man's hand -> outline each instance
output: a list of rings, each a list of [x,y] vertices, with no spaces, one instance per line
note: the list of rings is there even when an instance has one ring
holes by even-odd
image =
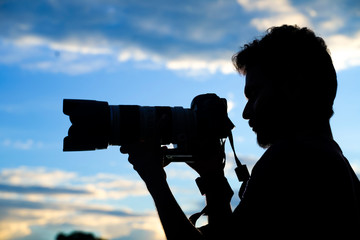
[[[196,153],[194,156],[193,162],[187,164],[196,171],[200,176],[223,175],[224,163],[224,150],[218,139],[208,140],[203,140],[197,146]]]
[[[166,179],[166,174],[164,170],[165,165],[163,155],[164,148],[156,144],[142,143],[136,144],[130,144],[121,146],[120,152],[125,154],[129,154],[129,159],[128,157],[129,162],[133,165],[134,170],[136,170],[142,179],[146,182],[157,179],[161,178]]]

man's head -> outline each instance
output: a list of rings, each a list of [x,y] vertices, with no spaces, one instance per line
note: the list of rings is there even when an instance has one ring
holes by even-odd
[[[263,147],[267,147],[280,138],[291,136],[300,132],[316,130],[320,125],[328,121],[333,114],[332,108],[337,87],[336,73],[331,58],[324,40],[313,33],[310,29],[284,25],[269,29],[267,34],[262,38],[245,45],[242,50],[233,56],[233,62],[238,71],[246,76],[245,94],[248,99],[243,115],[244,119],[249,119],[249,123],[257,134],[259,144]]]

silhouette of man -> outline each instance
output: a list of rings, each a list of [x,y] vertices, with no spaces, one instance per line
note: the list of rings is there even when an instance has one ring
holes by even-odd
[[[271,239],[323,239],[341,237],[345,239],[356,236],[360,227],[360,182],[333,138],[329,122],[333,112],[332,108],[337,88],[336,75],[328,49],[323,39],[315,35],[310,29],[284,25],[269,29],[265,36],[246,45],[233,56],[233,62],[238,71],[246,76],[245,93],[248,100],[243,112],[243,118],[249,121],[249,125],[257,135],[258,144],[267,150],[255,165],[244,190],[240,192],[242,200],[235,210],[231,211],[230,202],[233,193],[224,175],[220,157],[208,156],[197,160],[190,166],[199,173],[204,186],[208,210],[208,225],[198,229],[189,221],[175,200],[167,184],[159,149],[148,145],[125,146],[120,151],[129,153],[129,160],[145,182],[149,191],[153,198],[166,235],[168,239],[235,239],[259,239],[265,237]]]

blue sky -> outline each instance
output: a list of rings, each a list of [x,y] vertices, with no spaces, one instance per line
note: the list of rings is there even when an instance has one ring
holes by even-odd
[[[147,1],[133,0],[125,1],[99,0],[57,1],[53,0],[25,1],[10,1],[0,0],[0,221],[0,239],[37,240],[54,239],[58,232],[68,233],[74,230],[90,231],[97,235],[115,240],[146,239],[162,239],[163,235],[152,201],[142,183],[127,161],[127,155],[120,155],[118,147],[110,147],[106,150],[83,152],[62,152],[62,142],[71,123],[62,112],[62,99],[67,98],[93,99],[107,101],[111,104],[135,104],[149,106],[178,106],[189,107],[192,99],[199,94],[213,92],[228,100],[230,117],[236,126],[234,132],[237,154],[251,167],[265,150],[257,146],[255,136],[241,116],[246,99],[243,94],[244,78],[236,74],[230,60],[232,55],[244,44],[264,34],[265,30],[273,25],[294,24],[310,27],[328,43],[338,75],[339,88],[334,108],[335,114],[331,121],[334,135],[356,172],[360,175],[360,150],[358,141],[360,116],[360,82],[360,1],[327,0],[295,1],[286,0],[170,1],[159,0]],[[185,212],[191,214],[203,208],[204,200],[200,195],[194,181],[197,175],[181,163],[174,163],[167,167],[169,183]],[[228,158],[226,172],[235,191],[239,186],[234,176],[231,150],[227,146]],[[237,204],[238,200],[235,196],[232,203]]]

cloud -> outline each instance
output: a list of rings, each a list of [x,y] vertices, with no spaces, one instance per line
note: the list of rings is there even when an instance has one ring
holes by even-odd
[[[62,194],[89,194],[90,192],[83,190],[71,188],[56,188],[37,186],[28,186],[1,184],[0,185],[0,192],[20,193],[23,194],[45,194],[49,195]]]
[[[121,207],[121,200],[135,196],[140,197],[149,195],[143,183],[138,180],[132,180],[113,174],[102,173],[88,176],[80,176],[76,173],[59,170],[52,170],[40,167],[21,167],[10,169],[1,169],[0,174],[0,239],[13,239],[17,237],[33,237],[47,229],[52,229],[54,235],[62,230],[64,225],[74,230],[79,229],[92,232],[100,232],[101,236],[113,239],[118,239],[131,235],[137,235],[138,231],[148,231],[156,239],[163,239],[163,232],[155,211],[140,213],[130,209]],[[110,204],[112,200],[117,200],[114,204]],[[43,236],[44,240],[48,238]]]
[[[168,168],[166,171],[167,178],[172,179],[180,179],[184,180],[188,179],[192,179],[192,180],[198,177],[196,172],[188,167],[186,169],[184,168],[179,168],[178,166],[176,167],[171,167],[173,168],[168,167]]]
[[[329,19],[319,23],[319,28],[323,31],[330,32],[334,32],[336,31],[345,25],[345,23],[344,19],[335,16],[330,18]]]
[[[360,181],[360,161],[358,161],[354,160],[356,161],[351,161],[350,163],[355,173],[359,179]]]
[[[341,70],[360,65],[360,30],[358,32],[351,36],[340,34],[336,34],[331,36],[326,39],[326,41],[331,52],[332,58],[335,66],[337,70]]]
[[[229,152],[226,154],[227,162],[225,168],[225,170],[226,174],[232,177],[237,179],[237,177],[235,175],[234,169],[237,167],[235,163],[234,155],[233,152]],[[251,155],[241,155],[237,154],[237,156],[240,162],[243,164],[247,165],[247,167],[250,173],[251,173],[251,171],[256,162],[258,161],[259,157]]]
[[[67,229],[79,230],[91,232],[97,232],[103,237],[112,239],[124,237],[134,234],[139,231],[147,231],[157,239],[163,238],[163,232],[159,221],[154,213],[144,215],[134,214],[128,211],[115,210],[99,206],[53,203],[42,203],[26,201],[12,200],[0,200],[0,208],[1,212],[0,223],[0,234],[1,239],[13,239],[17,237],[25,237],[36,236],[38,231],[44,233],[46,229],[53,229],[53,235],[63,231],[65,225]],[[45,235],[39,240],[47,239]]]
[[[43,0],[37,3],[44,7],[39,8],[24,1],[8,2],[2,6],[2,14],[0,18],[0,26],[3,30],[0,35],[0,63],[18,65],[26,69],[69,74],[84,74],[96,71],[117,69],[126,62],[140,62],[141,66],[185,72],[190,76],[202,74],[230,74],[235,72],[230,59],[239,46],[249,39],[249,34],[256,35],[252,27],[261,32],[274,25],[291,24],[314,27],[317,32],[334,33],[345,26],[356,29],[356,24],[350,24],[357,15],[343,17],[349,10],[344,4],[337,8],[328,2],[314,1],[305,5],[297,1],[281,0],[270,1],[266,0],[210,1],[184,1],[171,3],[161,0],[152,1],[151,4],[139,0],[128,2],[101,1],[97,0],[85,1],[61,1],[61,4]]]
[[[274,0],[276,1],[268,0],[239,0],[237,1],[246,11],[258,11],[266,13],[269,16],[265,17],[256,17],[251,20],[251,24],[259,30],[264,31],[271,27],[285,24],[289,24],[291,25],[296,24],[300,26],[312,26],[307,16],[298,11],[297,9],[291,5],[290,1],[286,0]]]
[[[225,58],[223,59],[210,60],[206,59],[197,59],[193,57],[195,56],[189,56],[186,58],[169,60],[166,64],[167,68],[171,70],[185,70],[190,72],[191,73],[199,73],[204,71],[208,72],[212,74],[219,72],[225,74],[235,73],[234,72],[234,68],[230,60],[231,55],[230,54],[228,59]]]
[[[0,182],[4,184],[8,184],[28,186],[33,186],[37,185],[44,186],[54,186],[67,183],[77,177],[77,174],[73,172],[69,172],[58,170],[49,170],[45,168],[41,167],[33,168],[23,166],[18,168],[14,168],[2,169],[0,173]]]
[[[230,113],[236,106],[236,104],[234,100],[233,100],[235,95],[231,92],[232,93],[228,93],[228,95],[226,99],[227,101],[227,112]]]
[[[234,101],[230,100],[228,100],[227,103],[227,110],[229,114],[233,109],[235,106],[236,105]]]
[[[30,234],[31,234],[31,230],[29,224],[28,224],[24,221],[1,221],[0,224],[0,239],[7,240],[19,238],[26,236]]]
[[[153,56],[151,53],[146,52],[139,48],[128,48],[121,50],[121,51],[118,56],[118,61],[122,62],[131,61],[129,60],[140,61],[149,60],[149,59],[155,62],[159,62],[161,61],[161,57],[154,54]]]
[[[230,62],[231,55],[223,55],[219,57],[217,52],[223,52],[219,43],[234,41],[227,37],[227,30],[223,27],[225,22],[229,26],[231,17],[236,13],[233,7],[237,5],[218,1],[211,2],[205,1],[185,1],[170,4],[158,0],[149,4],[142,1],[120,2],[93,0],[85,3],[88,7],[84,10],[82,1],[72,2],[63,0],[61,4],[55,4],[51,1],[41,1],[43,11],[24,2],[7,3],[0,19],[0,26],[11,26],[11,31],[3,31],[0,35],[0,51],[3,56],[1,62],[5,64],[18,64],[27,69],[34,69],[53,72],[61,72],[69,74],[81,74],[116,66],[127,61],[149,61],[168,69],[189,71],[193,73],[218,72],[227,74],[233,71]],[[203,9],[200,13],[197,9]]]
[[[85,44],[77,39],[66,39],[61,41],[57,40],[46,39],[46,38],[34,35],[24,35],[15,39],[14,44],[20,47],[27,47],[40,46],[47,45],[51,50],[58,51],[63,51],[73,53],[87,54],[92,55],[92,54],[96,55],[109,54],[111,49],[104,47],[99,47],[99,43],[101,40],[98,41],[94,39],[89,40],[89,38],[85,39]]]
[[[128,236],[117,238],[112,240],[140,240],[145,239],[149,240],[162,239],[158,237],[160,236],[155,236],[157,235],[152,232],[154,231],[143,229],[139,229],[139,230],[131,232]]]
[[[18,150],[24,150],[39,149],[43,148],[44,144],[40,141],[36,141],[32,139],[22,140],[16,140],[14,141],[9,139],[5,139],[2,143],[2,146],[9,148],[12,148]]]
[[[79,180],[82,184],[85,189],[92,192],[95,199],[107,200],[112,199],[122,199],[130,197],[135,197],[148,196],[148,192],[143,182],[138,180],[125,179],[125,178],[116,175],[108,174],[98,174],[92,177],[88,177],[80,178]]]
[[[271,27],[275,26],[279,26],[284,24],[293,25],[298,24],[296,25],[303,26],[308,26],[312,27],[308,20],[303,14],[294,12],[295,13],[286,13],[266,18],[255,18],[251,20],[251,24],[261,31],[264,31]]]
[[[242,6],[248,11],[261,11],[282,12],[288,12],[293,10],[293,9],[289,4],[288,0],[271,0],[273,1],[265,0],[237,0],[238,3]]]
[[[34,196],[34,194],[41,195],[58,195],[58,198],[72,200],[74,197],[73,195],[79,195],[75,197],[85,201],[89,199],[107,200],[112,199],[122,199],[135,196],[139,197],[148,195],[147,189],[142,181],[129,179],[113,174],[104,174],[100,173],[93,176],[79,176],[75,173],[58,170],[50,170],[41,167],[37,168],[20,167],[13,169],[3,169],[0,173],[0,182],[3,182],[0,186],[0,192],[15,193]]]
[[[253,17],[250,22],[255,27],[260,31],[264,31],[273,26],[277,26],[285,24],[292,25],[297,25],[301,27],[309,27],[316,30],[316,32],[327,33],[336,31],[343,27],[345,23],[344,13],[340,11],[345,6],[341,6],[335,9],[331,1],[313,1],[309,3],[301,3],[301,1],[279,0],[237,0],[238,4],[242,6],[248,12],[262,13],[262,17]]]
[[[283,0],[256,0],[252,1],[248,0],[239,0],[237,1],[246,11],[253,12],[260,12],[266,16],[258,17],[253,17],[250,22],[254,27],[260,31],[264,31],[273,26],[285,24],[296,24],[301,27],[309,27],[324,38],[328,45],[331,52],[335,68],[339,71],[352,67],[360,65],[359,31],[351,35],[351,33],[336,33],[346,26],[352,26],[353,19],[357,18],[357,14],[352,10],[347,10],[345,6],[340,4],[336,6],[329,1],[316,1],[303,5],[295,1]],[[292,4],[297,3],[297,6]]]
[[[104,215],[123,217],[129,217],[148,216],[148,214],[140,214],[136,213],[126,210],[121,210],[106,206],[98,205],[91,204],[91,205],[86,204],[72,203],[50,202],[42,202],[25,200],[5,199],[0,199],[0,207],[8,209],[12,209],[14,210],[18,209],[22,210],[23,209],[42,210],[51,209],[59,211],[75,211],[81,213],[81,214]]]

